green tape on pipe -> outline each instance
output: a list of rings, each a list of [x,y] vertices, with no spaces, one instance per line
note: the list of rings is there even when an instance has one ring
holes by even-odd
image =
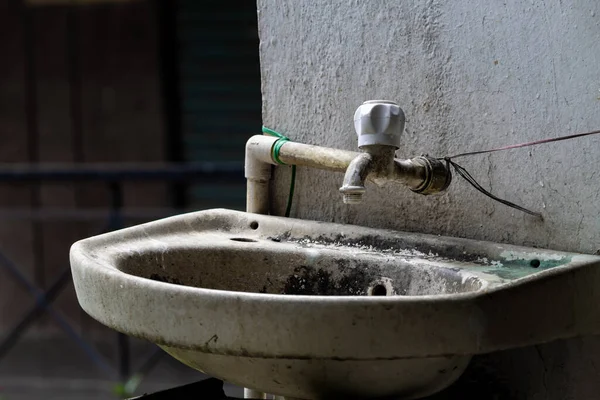
[[[261,131],[265,134],[279,138],[275,143],[272,148],[272,159],[277,163],[281,165],[287,165],[280,160],[279,156],[281,147],[289,140],[289,138],[276,131],[269,128],[263,126]],[[292,171],[288,199],[285,214],[285,218],[290,216],[294,192],[295,188],[296,170],[296,165],[292,165]]]

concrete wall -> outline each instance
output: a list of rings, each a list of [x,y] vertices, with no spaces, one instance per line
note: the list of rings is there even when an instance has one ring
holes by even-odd
[[[264,124],[287,134],[292,140],[347,149],[357,149],[351,116],[364,99],[386,99],[398,101],[408,117],[400,157],[410,157],[424,153],[442,156],[600,128],[600,4],[596,0],[475,2],[468,0],[442,1],[304,1],[258,0]],[[600,138],[592,137],[520,150],[472,157],[460,161],[482,184],[500,196],[544,214],[543,222],[486,198],[457,177],[447,195],[426,198],[399,187],[376,188],[370,185],[363,207],[342,205],[340,193],[341,175],[300,170],[292,216],[297,217],[463,237],[589,253],[600,251],[599,191]],[[486,365],[499,393],[509,393],[506,398],[549,399],[596,399],[600,381],[594,362],[600,362],[600,338],[583,338],[495,354],[475,361]],[[289,180],[289,170],[278,168],[275,212],[282,214]]]

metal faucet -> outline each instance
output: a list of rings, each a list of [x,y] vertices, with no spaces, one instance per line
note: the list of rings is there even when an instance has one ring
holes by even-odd
[[[405,123],[405,116],[403,111],[395,102],[382,100],[369,100],[360,105],[354,115],[354,124],[358,139],[358,148],[364,151],[353,159],[346,170],[342,186],[339,190],[343,195],[343,201],[347,204],[360,204],[366,190],[365,182],[368,177],[379,186],[390,180],[401,181],[411,188],[414,192],[425,194],[437,193],[446,189],[451,181],[451,174],[444,163],[436,159],[424,156],[414,158],[410,160],[401,160],[395,159],[395,151],[399,148]]]
[[[287,141],[279,146],[277,161],[273,156],[274,143],[281,139],[268,136],[254,135],[246,143],[245,175],[247,179],[247,212],[268,214],[270,202],[269,183],[271,176],[271,166],[281,164],[302,166],[324,170],[345,172],[343,184],[340,189],[345,204],[359,204],[365,192],[365,181],[369,180],[380,186],[392,182],[402,183],[415,192],[426,195],[444,191],[451,183],[451,173],[444,162],[427,156],[421,156],[406,160],[396,159],[395,152],[399,147],[405,121],[404,111],[395,103],[390,101],[373,100],[364,102],[357,110],[354,117],[355,130],[358,135],[358,145],[362,153],[322,147]]]

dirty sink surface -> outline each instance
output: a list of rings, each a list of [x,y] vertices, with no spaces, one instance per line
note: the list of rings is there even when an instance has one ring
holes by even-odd
[[[584,334],[599,333],[600,315],[590,304],[597,304],[600,257],[468,240],[251,214],[219,209],[182,215],[86,239],[73,245],[71,252],[72,275],[80,304],[92,317],[121,332],[155,342],[181,362],[216,377],[264,392],[305,399],[394,396],[405,399],[422,397],[445,388],[462,374],[472,355]]]

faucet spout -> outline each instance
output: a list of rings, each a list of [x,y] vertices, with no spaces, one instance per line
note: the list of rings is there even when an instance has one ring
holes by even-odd
[[[369,178],[376,183],[382,183],[394,174],[395,170],[395,165],[394,158],[395,148],[383,145],[369,145],[362,148],[366,151],[358,155],[351,161],[346,170],[342,186],[339,191],[343,194],[343,202],[346,204],[361,204],[362,197],[366,190],[365,185],[366,178]]]
[[[367,153],[362,153],[352,160],[347,169],[344,178],[342,187],[339,189],[343,196],[343,202],[346,204],[360,204],[362,201],[362,197],[366,190],[365,185],[365,181],[368,175],[370,167],[373,162],[373,157]]]

